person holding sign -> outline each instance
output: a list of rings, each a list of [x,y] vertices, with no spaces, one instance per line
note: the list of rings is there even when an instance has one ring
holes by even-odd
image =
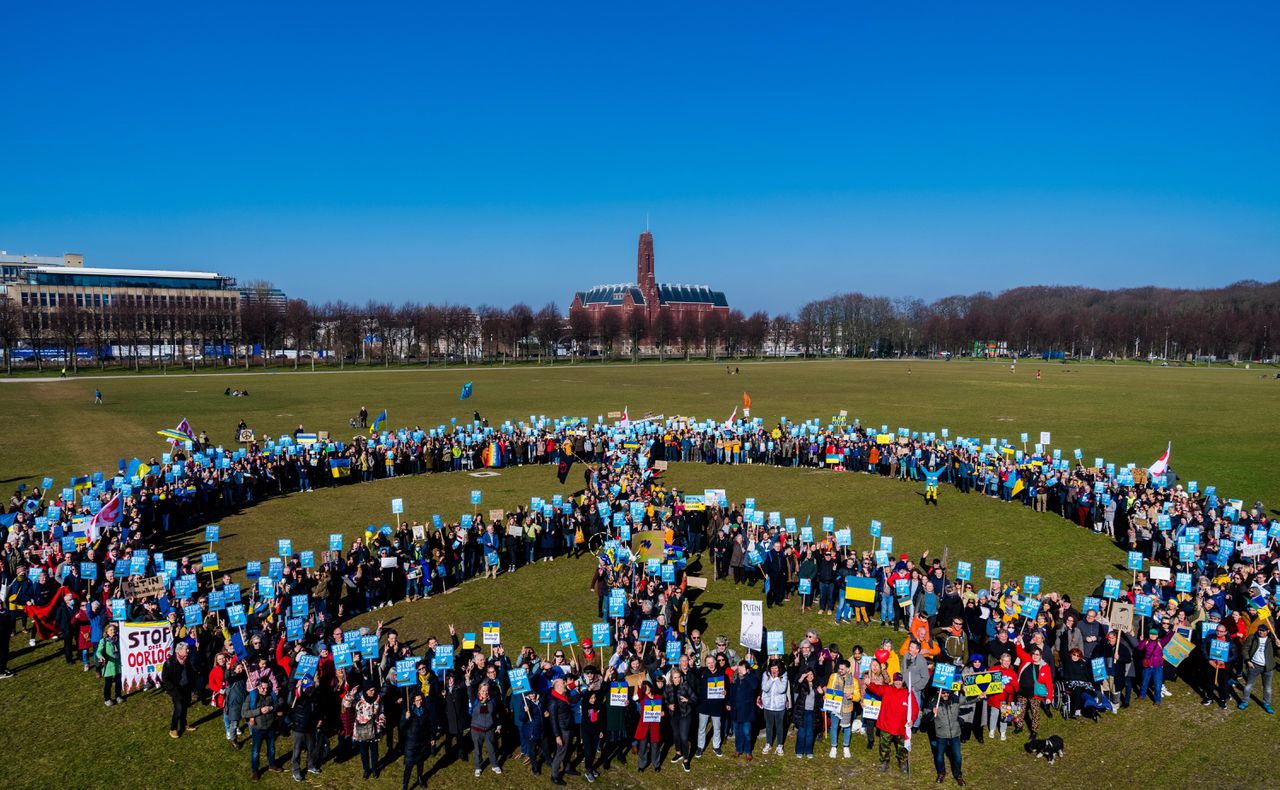
[[[254,688],[246,697],[240,715],[249,722],[251,741],[250,759],[252,779],[257,780],[261,777],[260,760],[263,745],[266,745],[267,768],[275,773],[284,770],[277,765],[275,749],[276,735],[276,726],[280,716],[281,704],[278,696],[272,688],[271,680],[266,677],[259,677]]]
[[[843,758],[851,759],[850,745],[853,728],[853,712],[855,703],[861,701],[862,697],[861,685],[858,676],[852,672],[850,662],[846,659],[840,659],[837,665],[837,671],[827,678],[825,689],[839,693],[841,702],[839,710],[831,711],[829,739],[830,747],[829,758],[836,758],[841,731],[843,733]]]
[[[907,729],[918,714],[914,694],[904,685],[902,673],[894,673],[891,685],[871,684],[866,690],[880,699],[880,710],[876,725],[879,735],[880,772],[886,772],[889,768],[889,759],[892,752],[902,773],[908,773],[907,762],[909,755],[906,745]]]
[[[1219,622],[1214,633],[1202,641],[1201,649],[1205,659],[1205,677],[1202,683],[1202,704],[1207,707],[1216,701],[1220,709],[1225,710],[1233,678],[1233,669],[1239,657],[1239,648],[1236,642],[1229,638],[1226,625]]]
[[[638,746],[638,771],[642,773],[651,765],[656,773],[661,770],[662,698],[656,692],[652,682],[646,679],[641,683],[637,696],[638,707],[641,713],[634,736]]]
[[[726,710],[727,682],[725,672],[720,669],[715,655],[709,653],[704,660],[705,667],[698,670],[696,686],[699,691],[697,735],[697,748],[695,756],[701,757],[705,749],[707,736],[707,727],[710,723],[712,730],[712,748],[717,757],[721,757],[723,718]]]
[[[933,725],[929,740],[933,752],[934,762],[938,783],[944,782],[946,774],[946,762],[950,762],[951,772],[958,786],[966,786],[962,773],[961,740],[960,699],[950,687],[942,687],[933,706]]]
[[[1139,643],[1137,652],[1142,661],[1143,669],[1138,694],[1139,700],[1147,694],[1148,684],[1152,687],[1151,698],[1155,706],[1160,706],[1163,686],[1164,654],[1164,647],[1172,636],[1172,632],[1161,638],[1159,628],[1152,627]]]

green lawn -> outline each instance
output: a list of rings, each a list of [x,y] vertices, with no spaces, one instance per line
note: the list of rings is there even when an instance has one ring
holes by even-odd
[[[298,425],[345,434],[346,420],[361,404],[391,412],[391,424],[436,424],[479,408],[491,421],[540,414],[597,415],[614,408],[725,418],[747,389],[758,417],[828,417],[843,407],[866,422],[983,436],[1051,430],[1056,444],[1113,460],[1149,463],[1171,438],[1181,477],[1219,485],[1218,491],[1274,504],[1280,486],[1272,469],[1280,389],[1246,371],[1046,366],[1038,383],[1030,365],[1011,375],[1006,365],[821,362],[741,365],[741,376],[725,376],[722,366],[571,367],[235,377],[123,378],[104,383],[105,406],[91,406],[92,382],[0,384],[3,478],[13,481],[113,468],[115,458],[163,451],[154,430],[185,417],[225,440],[241,415],[262,432],[278,433]],[[669,480],[690,490],[723,486],[734,501],[753,495],[761,507],[800,517],[830,515],[854,527],[855,545],[868,546],[867,523],[877,517],[900,550],[972,561],[999,558],[1008,578],[1036,572],[1046,586],[1081,597],[1124,560],[1115,546],[1060,519],[943,487],[940,508],[925,508],[914,485],[860,475],[765,468],[673,465]],[[215,720],[177,743],[167,738],[167,699],[153,694],[134,695],[123,709],[102,707],[96,678],[64,665],[55,648],[15,641],[17,678],[0,683],[0,698],[10,719],[6,786],[94,787],[246,784],[248,755],[230,751]],[[1053,768],[1029,758],[1015,741],[965,745],[966,774],[974,787],[1104,785],[1274,787],[1258,767],[1276,758],[1276,723],[1253,708],[1246,714],[1202,709],[1181,684],[1158,712],[1145,703],[1097,724],[1049,720],[1044,731],[1065,737],[1067,759]],[[292,537],[295,549],[322,548],[330,531],[355,535],[368,524],[390,521],[389,499],[403,496],[409,518],[470,511],[468,491],[482,489],[485,507],[504,507],[561,491],[550,467],[504,470],[493,479],[456,475],[397,479],[275,499],[223,520],[219,550],[224,568],[271,555],[278,537]],[[587,591],[592,559],[541,564],[492,581],[471,581],[454,593],[377,612],[419,645],[427,635],[477,629],[482,620],[499,619],[509,648],[534,642],[539,619],[571,619],[583,631],[594,618],[594,597]],[[859,748],[852,763],[763,756],[750,765],[705,757],[692,773],[635,774],[634,766],[606,774],[604,785],[628,787],[730,787],[846,783],[869,776],[874,759]],[[711,633],[737,634],[739,599],[762,597],[759,591],[715,581],[695,601],[695,623]],[[846,649],[879,641],[881,628],[841,626],[800,613],[795,602],[782,611],[766,610],[766,625],[794,638],[811,625]],[[468,766],[446,765],[434,779],[435,786],[545,786],[513,762],[504,776],[472,780]],[[346,787],[359,776],[358,762],[329,766],[313,786]],[[196,534],[176,537],[166,552],[193,552],[203,545]],[[913,785],[933,783],[925,746]],[[475,398],[459,404],[457,390],[466,379],[475,381]],[[224,398],[224,386],[250,388],[248,400]],[[396,786],[400,775],[394,766],[378,786]],[[264,783],[291,784],[286,773]]]

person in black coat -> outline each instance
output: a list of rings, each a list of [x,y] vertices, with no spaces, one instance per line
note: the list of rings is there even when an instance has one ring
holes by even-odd
[[[568,757],[572,750],[574,731],[573,713],[567,690],[567,685],[563,678],[556,678],[553,682],[548,708],[550,729],[556,748],[550,765],[551,773],[551,784],[561,786],[566,784],[563,778],[568,766]]]
[[[77,650],[78,636],[78,628],[75,621],[78,608],[78,602],[74,594],[67,593],[55,608],[53,612],[53,621],[60,632],[63,642],[64,659],[67,664],[74,663]]]
[[[787,591],[787,570],[786,557],[782,550],[781,542],[775,540],[766,560],[764,569],[769,581],[769,591],[766,597],[766,603],[768,607],[784,605]]]
[[[173,703],[169,737],[178,738],[181,732],[194,730],[195,726],[189,726],[187,720],[187,712],[191,702],[191,694],[199,686],[197,673],[190,655],[189,645],[185,642],[179,642],[168,659],[164,662],[161,672],[161,684]]]
[[[433,707],[420,690],[414,690],[411,694],[411,703],[405,707],[405,714],[400,726],[401,734],[401,744],[404,755],[403,789],[408,790],[412,771],[416,768],[417,774],[416,784],[425,786],[423,779],[423,766],[425,759],[433,753],[435,738],[435,724]]]
[[[321,773],[319,766],[320,760],[317,735],[321,724],[320,701],[313,681],[307,679],[298,681],[295,691],[295,697],[290,714],[290,725],[292,732],[292,770],[295,781],[302,781],[300,757],[303,748],[307,751],[308,772],[314,774]]]
[[[446,752],[456,752],[461,759],[468,751],[470,725],[469,716],[469,703],[466,686],[460,679],[456,670],[451,670],[446,677],[442,691],[443,697],[443,708],[446,740],[445,747]]]

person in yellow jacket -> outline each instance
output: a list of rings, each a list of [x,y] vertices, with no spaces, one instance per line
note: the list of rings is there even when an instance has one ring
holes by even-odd
[[[853,730],[854,716],[854,705],[862,699],[861,683],[857,674],[852,671],[849,660],[842,658],[838,663],[836,672],[828,678],[825,688],[830,691],[839,691],[841,695],[840,712],[829,711],[829,741],[831,745],[829,756],[834,759],[837,755],[837,744],[841,730],[843,730],[843,756],[847,759],[851,758],[850,745]]]

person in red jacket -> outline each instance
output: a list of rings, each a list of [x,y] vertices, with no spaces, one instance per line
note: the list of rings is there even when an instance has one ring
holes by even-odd
[[[1038,646],[1032,648],[1029,658],[1020,668],[1018,678],[1018,690],[1019,700],[1024,704],[1024,712],[1031,739],[1036,739],[1040,721],[1041,704],[1052,704],[1054,690],[1051,666],[1043,660],[1042,650]]]
[[[987,702],[988,707],[987,722],[990,738],[994,739],[998,725],[1001,740],[1006,740],[1006,736],[1008,725],[1004,709],[1014,703],[1018,688],[1017,684],[1018,678],[1017,674],[1011,665],[1011,657],[1009,653],[1000,654],[999,664],[991,670],[993,676],[997,674],[1002,678],[1003,690],[997,693],[987,695]]]
[[[915,719],[918,713],[914,696],[904,683],[902,673],[894,673],[892,685],[870,684],[866,690],[881,698],[880,712],[878,720],[880,768],[882,772],[888,770],[891,748],[895,755],[899,768],[906,774],[908,753],[906,746],[907,730],[911,721]]]

